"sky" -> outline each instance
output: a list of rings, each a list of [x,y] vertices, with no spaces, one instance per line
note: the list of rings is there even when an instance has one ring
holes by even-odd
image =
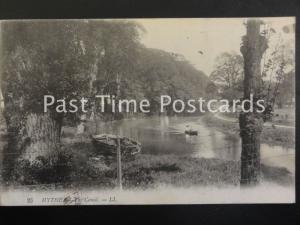
[[[242,24],[247,20],[244,18],[201,18],[191,19],[135,19],[135,21],[139,23],[145,28],[146,32],[142,34],[141,41],[146,47],[161,49],[170,52],[181,54],[192,64],[198,69],[204,71],[208,76],[213,70],[214,62],[216,57],[223,52],[232,52],[240,53],[241,37],[246,33],[246,27]],[[282,29],[283,26],[295,23],[295,19],[292,17],[278,17],[274,18],[262,18],[267,24],[275,29],[276,33],[271,41],[270,46],[275,45],[278,41],[279,34],[283,40],[294,40],[294,33],[290,33],[286,34]],[[204,54],[199,54],[200,50]]]

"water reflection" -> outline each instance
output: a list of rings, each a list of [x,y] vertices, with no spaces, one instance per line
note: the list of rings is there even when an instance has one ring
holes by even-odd
[[[200,117],[151,117],[140,119],[116,121],[107,123],[102,123],[99,125],[101,133],[111,133],[128,136],[141,142],[143,147],[142,152],[148,154],[163,154],[190,155],[194,157],[217,158],[227,160],[240,160],[241,145],[239,135],[227,135],[215,129],[207,127]],[[280,146],[272,146],[265,144],[261,144],[261,154],[262,162],[267,165],[284,167],[294,172],[295,163],[294,160],[294,149],[287,149]],[[198,136],[190,136],[185,134],[186,125],[190,125],[194,129],[198,131]]]

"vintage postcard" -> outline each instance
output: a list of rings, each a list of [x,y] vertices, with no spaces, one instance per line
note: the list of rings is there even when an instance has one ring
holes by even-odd
[[[97,205],[120,204],[198,204],[223,203],[295,203],[295,17],[269,17],[263,18],[102,19],[56,20],[0,20],[0,205],[6,206],[21,205]]]

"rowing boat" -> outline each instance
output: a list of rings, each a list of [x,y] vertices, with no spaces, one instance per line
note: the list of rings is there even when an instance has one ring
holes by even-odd
[[[119,136],[111,134],[100,134],[98,135],[94,135],[92,136],[92,140],[93,144],[98,152],[104,155],[116,155],[118,144],[118,139],[120,140],[121,152],[122,155],[129,156],[133,156],[141,152],[141,143],[130,138],[126,137]]]

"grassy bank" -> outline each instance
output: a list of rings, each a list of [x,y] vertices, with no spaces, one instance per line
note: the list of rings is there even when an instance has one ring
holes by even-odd
[[[282,146],[294,148],[295,144],[295,133],[294,129],[289,129],[277,127],[276,128],[270,127],[264,127],[261,136],[261,142],[273,145],[282,145]],[[220,131],[225,132],[229,134],[235,136],[233,135],[239,136],[239,127],[238,123],[222,120],[218,118],[217,118],[211,114],[205,114],[207,115],[203,116],[203,120],[206,124],[207,126],[219,129]]]
[[[110,189],[116,187],[116,159],[105,158],[99,155],[91,142],[89,128],[84,134],[76,135],[76,127],[64,127],[62,137],[62,146],[60,154],[48,159],[42,158],[37,159],[35,163],[31,165],[24,160],[17,163],[14,180],[17,185],[29,185],[29,188],[35,189],[84,188],[91,188]],[[235,186],[239,185],[240,171],[240,162],[217,159],[194,158],[190,156],[141,154],[132,159],[123,161],[122,167],[123,171],[123,187],[126,189],[144,189],[151,188],[163,185],[169,185],[177,187],[214,186],[214,187]],[[286,130],[279,128],[265,127],[262,136],[262,142],[267,143],[284,145],[292,147],[295,141],[294,134],[290,130]],[[262,165],[262,180],[269,181],[282,185],[290,185],[294,183],[294,176],[286,169],[266,166]],[[224,121],[208,114],[202,117],[204,122],[208,125],[221,131],[230,134],[232,138],[239,138],[239,129],[238,124],[228,121]]]
[[[132,189],[136,188],[141,189],[153,188],[163,185],[169,185],[177,187],[212,186],[216,187],[233,186],[239,185],[240,163],[236,161],[227,161],[216,159],[193,158],[189,156],[163,155],[156,155],[140,154],[133,159],[124,161],[122,166],[123,172],[123,187]],[[64,156],[59,158],[62,161],[56,162],[56,166],[51,165],[47,160],[39,160],[34,166],[29,166],[23,163],[19,164],[17,176],[18,184],[25,184],[34,190],[36,187],[45,189],[74,188],[91,188],[110,189],[116,187],[116,160],[106,158],[99,156],[88,139],[81,136],[72,137],[72,142],[67,141],[70,137],[64,139]],[[284,168],[279,168],[269,167],[262,165],[262,179],[266,181],[271,181],[283,185],[289,185],[293,184],[294,180],[293,176]]]

